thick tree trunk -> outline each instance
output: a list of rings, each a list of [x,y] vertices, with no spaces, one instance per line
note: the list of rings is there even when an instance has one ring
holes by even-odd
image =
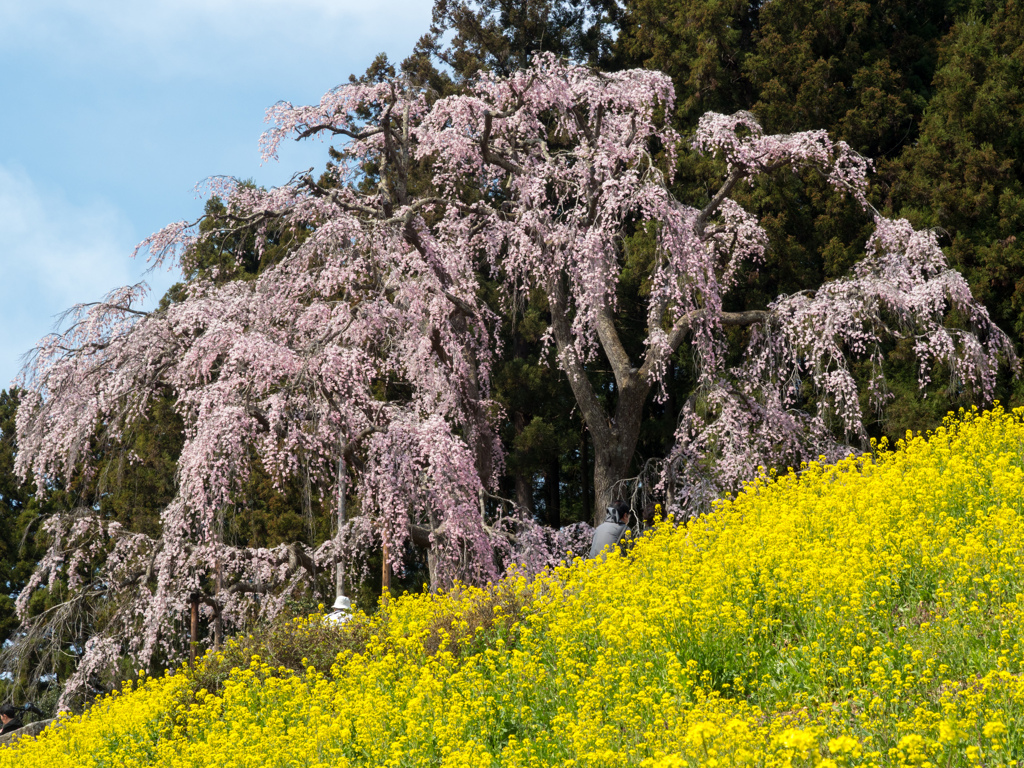
[[[603,451],[596,445],[595,450],[594,484],[595,488],[594,501],[594,514],[591,523],[596,526],[605,520],[607,508],[620,499],[613,491],[614,486],[621,480],[626,477],[629,466],[629,458],[625,458],[617,445],[609,445]]]
[[[516,504],[532,516],[535,509],[533,494],[533,486],[530,478],[523,474],[518,472],[514,474],[514,484]]]
[[[639,437],[644,405],[651,388],[648,382],[640,381],[636,375],[626,379],[626,385],[619,389],[614,417],[606,422],[604,429],[592,430],[595,460],[594,465],[594,488],[595,502],[593,524],[597,525],[604,521],[606,508],[622,498],[614,486],[628,475]]]

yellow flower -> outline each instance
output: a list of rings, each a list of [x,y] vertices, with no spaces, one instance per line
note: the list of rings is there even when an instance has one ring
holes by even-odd
[[[1018,586],[1024,554],[1024,412],[965,412],[929,437],[831,465],[812,461],[796,472],[764,478],[685,527],[667,524],[637,542],[629,557],[599,563],[579,560],[530,580],[516,574],[487,589],[461,587],[444,594],[403,595],[361,628],[366,643],[337,652],[332,668],[294,670],[253,657],[221,682],[187,670],[156,678],[142,676],[56,728],[0,749],[0,768],[151,766],[170,768],[267,764],[324,766],[423,764],[536,768],[554,764],[584,768],[642,765],[648,768],[719,765],[944,765],[949,759],[996,762],[1009,747],[1010,723],[1024,721],[1024,596]],[[301,619],[290,625],[296,647],[311,648],[319,621]]]
[[[986,738],[993,739],[1003,737],[1007,732],[1007,728],[1001,721],[990,721],[985,723],[982,729],[983,734]]]
[[[816,730],[787,729],[780,734],[779,741],[783,746],[794,750],[800,755],[804,757],[809,756],[811,752],[817,750],[818,742],[818,735]]]
[[[828,745],[830,753],[837,755],[849,754],[854,757],[860,756],[862,750],[859,741],[847,735],[842,735],[829,740]]]

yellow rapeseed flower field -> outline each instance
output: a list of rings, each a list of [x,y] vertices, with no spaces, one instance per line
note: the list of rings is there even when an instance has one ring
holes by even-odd
[[[255,657],[213,691],[197,690],[189,671],[141,681],[38,737],[0,749],[0,767],[213,766],[580,766],[932,766],[1016,765],[1024,753],[1024,570],[1024,412],[963,412],[936,432],[830,466],[810,464],[797,473],[764,479],[689,527],[663,526],[637,542],[628,558],[578,562],[531,580],[512,576],[490,589],[404,597],[368,621],[367,642],[338,656],[332,668],[296,674]],[[294,623],[299,637],[322,619],[316,616]]]

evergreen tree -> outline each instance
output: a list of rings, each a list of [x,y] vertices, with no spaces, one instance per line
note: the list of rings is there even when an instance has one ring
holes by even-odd
[[[925,109],[918,140],[884,171],[890,187],[888,205],[920,226],[937,227],[945,232],[946,251],[952,263],[967,276],[975,292],[1003,328],[1019,339],[1024,333],[1024,187],[1024,5],[1018,0],[995,4],[991,15],[971,13],[961,18],[942,41],[933,85],[935,92]]]
[[[17,391],[0,391],[0,580],[4,588],[0,592],[0,645],[11,639],[18,624],[14,609],[14,600],[26,583],[41,552],[35,547],[38,528],[39,510],[30,485],[19,480],[14,473],[14,460],[16,452],[16,439],[14,419],[18,402]]]

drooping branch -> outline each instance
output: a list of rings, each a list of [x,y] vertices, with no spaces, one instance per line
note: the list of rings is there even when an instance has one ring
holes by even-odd
[[[357,131],[328,124],[315,124],[307,127],[295,133],[294,140],[298,142],[324,132],[328,132],[334,135],[345,136],[352,139],[360,141],[364,141],[374,136],[384,133],[386,129],[382,127],[371,128]]]
[[[496,165],[509,173],[520,175],[527,173],[525,169],[492,149],[490,145],[490,138],[493,126],[493,120],[494,116],[505,117],[485,109],[483,130],[480,141],[483,162]]]
[[[572,332],[570,327],[567,300],[562,277],[556,275],[551,278],[548,288],[548,296],[551,309],[552,331],[559,357],[559,363],[566,372],[570,386],[581,409],[585,421],[591,431],[599,433],[602,438],[610,437],[606,414],[587,375],[585,367],[572,342]]]
[[[738,182],[746,176],[747,172],[742,167],[736,166],[730,170],[725,180],[713,197],[699,212],[694,222],[693,229],[698,238],[703,238],[706,233],[706,225],[711,218],[717,214],[723,203],[730,195]]]

